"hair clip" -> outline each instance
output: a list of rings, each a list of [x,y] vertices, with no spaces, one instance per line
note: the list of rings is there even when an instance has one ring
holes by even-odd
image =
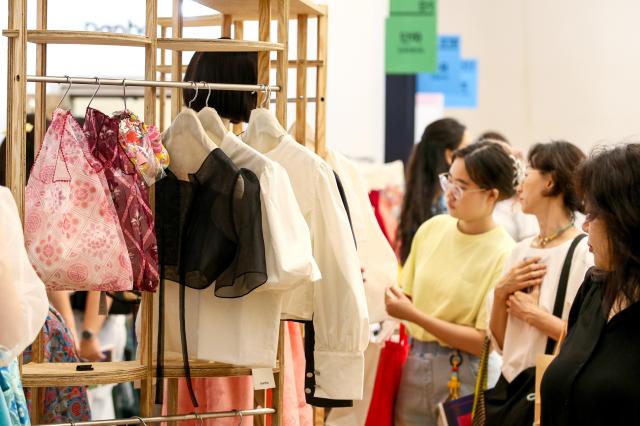
[[[515,157],[514,155],[509,155],[513,163],[514,170],[514,174],[513,185],[516,189],[524,180],[526,173],[526,168],[523,162]]]

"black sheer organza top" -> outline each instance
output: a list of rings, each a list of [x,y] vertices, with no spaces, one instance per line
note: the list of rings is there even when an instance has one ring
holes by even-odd
[[[262,227],[259,180],[254,173],[246,169],[239,169],[221,149],[214,149],[207,157],[197,172],[189,176],[190,182],[179,181],[174,174],[167,170],[167,176],[156,184],[156,230],[164,278],[195,289],[205,289],[215,282],[215,293],[217,297],[231,298],[244,296],[267,281],[264,241]]]
[[[164,316],[164,279],[180,283],[180,328],[185,376],[192,403],[197,408],[198,402],[192,385],[186,336],[185,301],[185,286],[200,290],[206,289],[215,282],[214,294],[219,297],[234,298],[243,296],[265,283],[267,276],[261,212],[259,179],[248,169],[239,169],[221,149],[211,151],[197,172],[189,175],[189,182],[181,181],[169,170],[165,178],[156,183],[156,227],[161,275],[158,330],[156,403],[162,403],[163,393]]]

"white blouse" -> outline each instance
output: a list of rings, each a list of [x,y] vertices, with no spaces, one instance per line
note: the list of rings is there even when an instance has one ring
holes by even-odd
[[[315,347],[314,354],[316,386],[314,396],[320,398],[353,400],[362,399],[364,368],[364,354],[369,338],[369,322],[366,298],[360,268],[360,264],[348,218],[340,196],[333,170],[321,159],[286,134],[275,147],[264,155],[283,166],[288,174],[299,206],[311,232],[313,254],[318,264],[323,278],[313,286],[302,286],[285,295],[283,310],[287,319],[313,320],[315,335]]]
[[[282,312],[282,300],[284,293],[300,286],[311,287],[321,276],[312,254],[310,232],[298,206],[287,173],[281,166],[267,158],[242,142],[233,133],[228,133],[219,146],[236,166],[249,169],[258,176],[260,184],[262,223],[268,279],[266,283],[247,295],[240,298],[225,299],[216,297],[211,288],[203,290],[186,289],[186,331],[190,357],[251,367],[275,367],[277,351],[279,325]],[[168,325],[179,325],[179,284],[165,280],[165,320]],[[169,359],[182,357],[179,327],[167,326],[165,334],[165,356]]]
[[[503,356],[502,374],[510,382],[521,372],[527,368],[535,366],[536,355],[544,353],[547,341],[546,334],[522,320],[509,315],[502,349],[492,337],[493,349]],[[531,247],[534,236],[519,242],[512,252],[505,265],[504,274],[508,273],[516,265],[528,257],[540,257],[542,262],[547,266],[547,272],[540,288],[539,305],[545,312],[552,313],[554,307],[561,271],[572,240],[567,241],[559,246],[545,249]],[[569,276],[562,319],[566,321],[575,296],[584,279],[587,270],[593,265],[593,257],[588,248],[586,237],[578,244],[574,253]],[[488,301],[489,322],[494,296],[492,291]]]
[[[384,293],[387,288],[397,284],[398,263],[392,248],[378,224],[364,181],[357,167],[348,159],[334,150],[328,150],[327,162],[339,176],[343,185],[348,203],[357,244],[357,252],[364,271],[365,282],[364,286],[370,322],[375,324],[388,318],[385,307],[384,298]]]
[[[29,261],[25,248],[21,222],[16,204],[10,191],[4,187],[0,187],[0,295],[0,366],[5,366],[14,360],[29,345],[33,342],[44,323],[48,313],[49,305],[44,284],[38,276]]]

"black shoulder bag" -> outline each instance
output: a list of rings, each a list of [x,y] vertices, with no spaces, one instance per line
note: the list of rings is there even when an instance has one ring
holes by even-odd
[[[510,384],[501,374],[495,387],[485,392],[486,426],[509,426],[532,425],[534,418],[535,386],[535,366],[523,370]],[[574,239],[567,253],[561,273],[553,311],[553,315],[560,318],[562,314],[573,256],[578,243],[587,235],[581,234]],[[548,338],[545,353],[552,354],[555,344],[555,339]]]

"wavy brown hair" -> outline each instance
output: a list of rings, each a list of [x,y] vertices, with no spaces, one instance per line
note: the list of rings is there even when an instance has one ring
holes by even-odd
[[[640,144],[634,143],[595,150],[579,169],[577,175],[578,188],[588,214],[603,221],[608,237],[610,251],[609,256],[611,263],[610,271],[598,271],[598,275],[605,281],[603,301],[603,309],[608,312],[616,301],[632,303],[640,301],[640,231],[640,159]]]

